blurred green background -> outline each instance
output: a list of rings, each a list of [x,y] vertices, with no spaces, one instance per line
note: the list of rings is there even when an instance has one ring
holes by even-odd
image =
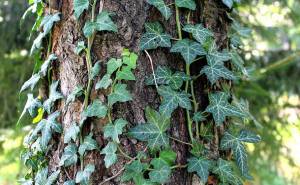
[[[257,120],[256,124],[248,123],[251,128],[262,136],[262,142],[255,145],[248,145],[250,164],[255,180],[246,184],[263,185],[288,185],[300,184],[300,61],[300,0],[283,0],[279,1],[267,0],[243,0],[238,9],[240,22],[252,30],[251,37],[242,40],[245,45],[243,55],[251,74],[250,78],[235,85],[235,90],[238,96],[248,99],[251,111]],[[27,0],[0,0],[0,33],[1,37],[0,44],[0,124],[0,185],[6,185],[17,184],[17,179],[23,175],[22,165],[19,159],[19,155],[22,148],[22,139],[32,124],[27,118],[23,118],[22,125],[17,128],[16,123],[24,105],[24,95],[19,95],[18,91],[24,81],[30,77],[34,65],[33,60],[27,55],[31,42],[29,38],[32,22],[30,17],[20,24],[20,20],[27,6]]]

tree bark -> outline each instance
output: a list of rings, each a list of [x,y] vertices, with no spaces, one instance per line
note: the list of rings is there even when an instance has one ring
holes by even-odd
[[[157,20],[163,24],[167,32],[175,38],[177,37],[175,16],[173,16],[167,21],[164,20],[158,11],[144,0],[104,0],[104,9],[115,14],[113,18],[118,27],[118,33],[98,33],[95,38],[92,51],[93,57],[93,64],[100,59],[102,68],[101,74],[104,74],[105,64],[109,58],[113,57],[118,58],[125,47],[139,54],[138,65],[135,71],[136,81],[128,83],[129,89],[133,96],[133,101],[126,103],[119,103],[113,107],[113,117],[121,117],[125,119],[130,123],[127,127],[130,128],[137,124],[145,122],[144,109],[148,105],[157,110],[160,100],[155,88],[151,87],[145,85],[145,78],[151,76],[152,72],[150,63],[145,53],[139,50],[139,43],[146,22]],[[84,15],[79,21],[75,19],[73,8],[73,0],[58,0],[58,8],[61,13],[61,21],[54,27],[52,35],[52,52],[58,57],[58,61],[53,68],[53,79],[60,80],[60,91],[66,98],[78,84],[86,87],[88,79],[85,57],[75,54],[74,50],[78,41],[85,40],[82,32],[82,28],[89,15]],[[218,44],[222,48],[227,48],[227,33],[229,21],[226,15],[226,10],[224,5],[218,0],[207,0],[203,1],[197,0],[197,10],[192,12],[191,17],[191,23],[198,23],[202,22],[207,27],[213,30]],[[103,158],[98,151],[89,152],[85,159],[85,164],[91,163],[95,165],[96,169],[92,176],[91,184],[98,184],[107,178],[116,174],[125,164],[126,160],[119,160],[118,163],[109,169],[105,169]],[[67,106],[63,100],[57,104],[57,109],[61,111],[61,121],[64,131],[74,122],[80,123],[80,114],[83,109],[83,100],[77,100]],[[184,62],[180,55],[170,54],[169,49],[157,49],[149,52],[154,62],[154,68],[159,65],[164,65],[177,70],[184,71]],[[185,111],[178,109],[172,115],[171,128],[169,132],[171,136],[179,138],[183,141],[189,142]],[[100,147],[103,148],[106,143],[103,137],[102,127],[109,121],[102,119],[88,120],[88,122],[83,129],[85,134],[92,132]],[[58,166],[61,155],[65,146],[63,142],[63,136],[54,138],[51,151],[48,154],[50,169],[55,170]],[[209,87],[207,80],[204,76],[195,81],[196,97],[200,106],[200,110],[204,110],[208,103],[207,90]],[[173,172],[171,179],[168,184],[176,185],[197,184],[197,180],[193,180],[192,176],[188,174],[186,169],[178,169]],[[176,164],[186,164],[189,155],[187,145],[172,141],[172,148],[177,154]],[[123,136],[120,141],[123,147],[130,156],[135,156],[141,149],[141,143]],[[59,178],[59,184],[74,178],[78,170],[80,170],[80,164],[75,168],[71,167],[63,170]],[[208,143],[211,153],[211,157],[217,159],[219,155],[218,142],[220,131],[214,127],[214,137],[213,142]],[[91,100],[97,98],[105,102],[106,92],[101,90],[97,92],[93,90],[91,94]],[[206,64],[205,59],[192,65],[192,74],[199,74],[200,69]],[[189,11],[185,10],[181,12],[181,24],[187,24],[186,17]],[[120,179],[118,176],[105,184],[121,184]],[[167,0],[167,5],[174,2],[171,0]],[[172,7],[173,15],[175,15],[175,8]],[[96,8],[99,9],[99,1]]]

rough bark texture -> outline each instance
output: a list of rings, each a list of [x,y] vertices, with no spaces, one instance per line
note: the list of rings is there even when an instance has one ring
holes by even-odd
[[[129,88],[133,95],[133,101],[126,103],[116,105],[113,109],[113,117],[122,117],[130,122],[129,127],[145,122],[144,110],[147,105],[157,109],[160,101],[155,88],[146,86],[144,82],[146,77],[152,74],[150,64],[144,53],[139,51],[139,41],[144,30],[144,23],[149,21],[156,20],[160,21],[164,26],[167,32],[176,38],[175,12],[173,8],[173,15],[169,21],[164,21],[160,13],[153,7],[148,5],[145,0],[105,0],[104,5],[104,9],[115,13],[114,21],[118,26],[118,33],[99,33],[96,35],[93,47],[93,64],[98,60],[102,61],[102,69],[105,69],[105,62],[111,57],[119,57],[123,49],[127,48],[139,54],[138,66],[135,71],[136,81],[129,83]],[[82,32],[83,23],[87,19],[89,15],[85,15],[78,21],[75,19],[73,9],[73,0],[57,0],[57,8],[62,14],[62,21],[56,25],[53,31],[53,35],[52,52],[58,56],[58,61],[54,67],[53,78],[60,81],[62,94],[67,97],[78,84],[86,86],[88,78],[85,57],[76,55],[74,51],[77,42],[85,39]],[[222,48],[226,47],[227,40],[228,21],[226,17],[225,7],[217,0],[207,0],[203,1],[197,0],[197,11],[192,13],[191,22],[194,23],[204,22],[205,26],[213,30],[217,39],[218,43]],[[85,159],[85,164],[92,163],[96,165],[96,170],[92,177],[92,184],[98,184],[107,178],[117,173],[123,166],[126,161],[121,160],[109,170],[105,169],[103,158],[98,152],[89,152]],[[184,62],[179,55],[170,54],[168,49],[158,49],[150,52],[155,66],[160,65],[165,65],[178,70],[184,70]],[[61,122],[63,126],[64,130],[69,127],[72,122],[79,122],[83,104],[83,100],[78,100],[66,106],[62,101],[56,107],[62,111]],[[185,114],[183,110],[178,109],[173,114],[172,119],[172,123],[170,131],[171,135],[184,141],[188,141],[188,134],[186,125]],[[89,120],[89,122],[84,128],[85,133],[92,131],[100,147],[103,147],[106,141],[103,139],[102,128],[107,122],[107,120]],[[200,104],[200,109],[202,110],[208,105],[207,94],[208,83],[206,77],[202,77],[195,83],[197,99]],[[48,155],[50,160],[50,168],[53,170],[57,168],[64,146],[62,137],[53,141],[53,146]],[[197,184],[197,180],[193,179],[187,172],[186,169],[179,169],[173,172],[170,182],[168,184],[176,185],[193,184]],[[177,164],[186,164],[188,153],[188,147],[179,143],[172,142],[172,147],[177,153]],[[138,150],[142,148],[141,144],[135,141],[124,137],[120,140],[123,147],[131,156],[135,156]],[[79,167],[79,164],[77,168],[66,168],[60,176],[59,183],[61,184],[70,178],[74,178]],[[212,158],[217,158],[218,154],[218,136],[219,132],[215,127],[215,138],[212,143],[207,143],[212,152]],[[105,101],[107,91],[103,91],[97,92],[93,91],[91,95],[91,100],[96,98]],[[192,73],[197,75],[206,61],[200,61],[192,66]],[[181,20],[183,24],[186,23],[187,10],[181,12]],[[119,178],[116,178],[106,184],[121,184]],[[174,1],[168,0],[166,3],[170,4]]]

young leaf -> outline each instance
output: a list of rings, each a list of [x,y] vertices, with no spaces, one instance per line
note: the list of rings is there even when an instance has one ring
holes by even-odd
[[[165,150],[164,150],[160,152],[159,157],[160,158],[166,162],[169,164],[167,165],[172,165],[176,159],[177,155],[173,150],[169,149]]]
[[[76,183],[80,183],[82,185],[89,185],[89,180],[91,175],[95,170],[95,166],[91,164],[87,164],[89,165],[86,165],[83,171],[79,171],[76,175],[75,183],[76,181]]]
[[[154,169],[153,171],[150,171],[149,175],[151,182],[162,184],[166,183],[168,180],[171,174],[171,169],[167,162],[159,158],[156,158],[151,161],[151,165],[153,165]]]
[[[101,88],[106,89],[112,84],[112,82],[111,75],[109,74],[105,74],[102,78],[102,79],[97,82],[95,88],[97,90]]]
[[[110,138],[115,142],[119,143],[120,141],[119,142],[119,138],[118,136],[122,134],[123,130],[124,127],[128,124],[126,120],[121,119],[117,119],[114,123],[115,124],[110,123],[105,126],[104,129],[104,138]]]
[[[196,8],[196,4],[194,0],[175,0],[175,3],[177,7],[181,7],[186,8],[193,10],[197,9]]]
[[[32,91],[40,79],[40,75],[38,74],[34,74],[29,80],[25,82],[21,88],[20,92],[22,92],[27,89],[30,88],[31,88],[31,92]]]
[[[134,53],[130,53],[129,56],[123,56],[123,63],[127,65],[130,69],[136,69],[136,67],[138,56]]]
[[[174,44],[170,51],[173,52],[180,52],[184,59],[187,64],[192,64],[198,55],[203,56],[201,55],[206,55],[206,52],[201,45],[201,44],[198,43],[188,39],[182,39],[184,40],[177,41],[175,45]]]
[[[146,33],[142,35],[140,43],[140,50],[146,50],[155,49],[159,47],[171,47],[171,37],[169,34],[165,33],[163,33],[163,29],[160,23],[156,22],[151,22],[153,23],[146,23],[145,25]]]
[[[131,179],[136,183],[134,184],[139,184],[136,182],[140,180],[138,179],[141,177],[143,177],[143,172],[148,166],[147,164],[143,163],[140,162],[140,160],[136,160],[131,163],[132,164],[128,164],[125,166],[125,170],[122,176],[121,177],[121,182],[126,182],[131,180]]]
[[[81,96],[81,94],[82,96],[84,91],[82,86],[80,85],[76,86],[75,88],[68,97],[66,103],[67,104],[68,104],[75,101],[76,98]]]
[[[98,62],[100,61],[96,62],[92,68],[91,72],[90,76],[91,75],[90,77],[93,81],[98,74],[99,74],[101,67],[100,66],[100,62]]]
[[[212,166],[211,161],[203,157],[198,157],[200,158],[191,157],[193,158],[188,159],[188,172],[196,172],[198,176],[199,176],[202,183],[206,184],[209,174],[209,170],[210,170]]]
[[[92,138],[92,134],[91,133],[87,136],[85,136],[84,141],[80,146],[78,151],[81,156],[83,156],[85,152],[85,151],[89,151],[94,150],[98,148],[97,141]]]
[[[123,68],[119,71],[117,71],[116,75],[116,79],[119,80],[126,80],[130,81],[131,80],[135,80],[135,77],[133,73],[132,72],[130,67],[126,66],[127,67],[121,67]]]
[[[126,102],[132,100],[132,96],[128,90],[127,89],[126,90],[127,86],[126,84],[116,84],[113,90],[113,94],[112,92],[108,97],[108,104],[111,106],[117,102]]]
[[[50,85],[50,89],[49,98],[44,102],[43,106],[45,110],[46,110],[48,114],[49,113],[51,112],[51,109],[55,101],[63,98],[63,95],[60,93],[56,91],[57,87],[58,87],[59,81],[55,81]]]
[[[192,109],[191,103],[190,98],[189,100],[190,95],[183,91],[175,91],[168,86],[161,86],[158,88],[158,92],[163,98],[163,99],[159,108],[161,113],[170,116],[175,109],[179,106],[185,109],[190,110]]]
[[[97,99],[93,101],[93,103],[88,106],[83,112],[83,117],[91,117],[104,118],[106,116],[107,112],[107,106],[102,104],[103,103],[99,100]]]
[[[209,101],[210,103],[206,110],[204,111],[212,113],[215,123],[219,126],[224,122],[226,117],[229,116],[244,117],[246,116],[245,113],[236,107],[228,103],[229,94],[228,94],[224,92],[216,92],[218,93],[209,94]]]
[[[62,166],[63,166],[67,167],[77,163],[78,158],[77,153],[77,146],[74,144],[73,143],[69,144],[69,145],[65,147],[64,152],[61,157],[59,165]]]
[[[81,42],[78,42],[74,50],[74,51],[78,56],[84,49],[85,51],[86,47],[84,41],[79,41]]]
[[[185,26],[184,26],[183,30],[189,33],[192,33],[193,36],[199,43],[204,44],[208,39],[209,38],[214,36],[214,34],[208,29],[203,27],[203,25],[201,24],[193,25],[189,24]]]
[[[74,13],[77,20],[83,12],[83,11],[88,9],[89,5],[89,0],[74,0],[74,9],[75,13]]]
[[[112,165],[117,162],[117,157],[116,153],[117,149],[117,144],[114,143],[114,142],[110,142],[105,146],[106,147],[102,149],[101,154],[104,154],[105,156],[105,158],[104,159],[106,168],[108,168]]]
[[[52,15],[50,14],[51,15],[46,15],[43,19],[40,25],[42,28],[43,26],[43,34],[46,35],[51,31],[54,24],[56,22],[60,21],[60,13],[56,13]]]
[[[64,136],[64,143],[69,143],[72,139],[75,142],[80,131],[80,129],[74,121],[71,126],[68,128],[67,129]]]
[[[149,4],[154,6],[159,10],[166,20],[168,20],[170,18],[171,14],[171,9],[167,6],[163,0],[147,0],[147,1]]]
[[[111,58],[107,63],[107,74],[113,74],[120,66],[121,68],[122,63],[123,62],[119,59]]]
[[[236,175],[232,169],[230,162],[224,160],[220,158],[219,157],[216,168],[215,166],[212,173],[217,174],[220,180],[223,184],[241,185],[243,185],[242,179],[237,175]]]
[[[41,77],[42,76],[45,77],[48,71],[49,65],[50,65],[52,61],[56,60],[58,58],[53,54],[52,53],[42,65],[39,73]]]

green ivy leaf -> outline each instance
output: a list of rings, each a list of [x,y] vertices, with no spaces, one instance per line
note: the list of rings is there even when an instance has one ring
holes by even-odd
[[[229,94],[228,94],[224,92],[216,92],[218,93],[209,94],[209,101],[210,103],[206,110],[204,111],[212,113],[215,122],[219,127],[225,120],[226,116],[233,116],[240,117],[244,117],[246,116],[245,113],[236,107],[228,103]]]
[[[67,180],[69,181],[65,181],[63,185],[75,185],[75,181],[73,180]]]
[[[171,9],[167,6],[163,0],[147,0],[147,1],[149,4],[154,6],[159,10],[166,20],[168,20],[170,17],[172,13],[171,14]]]
[[[91,164],[87,164],[89,165],[86,165],[83,171],[81,171],[77,172],[75,181],[76,183],[80,183],[80,185],[89,185],[89,180],[91,175],[95,170],[95,166]]]
[[[81,96],[81,94],[82,96],[84,91],[82,86],[80,85],[76,86],[75,88],[68,97],[66,103],[67,104],[68,104],[75,101],[76,98]]]
[[[144,163],[141,163],[140,160],[136,160],[131,163],[126,165],[125,168],[125,170],[122,176],[121,177],[121,182],[126,182],[132,180],[136,183],[134,184],[139,184],[137,183],[140,179],[138,178],[143,177],[143,172],[146,168],[147,170],[148,165]]]
[[[111,58],[107,63],[107,74],[112,74],[118,69],[122,66],[122,61],[119,59]]]
[[[176,42],[173,46],[170,51],[173,52],[180,52],[184,59],[187,64],[192,64],[198,55],[203,56],[201,55],[206,55],[206,52],[201,45],[201,44],[198,43],[188,39],[184,39]]]
[[[123,68],[119,71],[117,71],[116,75],[116,79],[119,80],[126,80],[131,81],[129,80],[134,80],[136,79],[133,73],[132,72],[130,67],[126,66],[127,67],[121,67]]]
[[[166,162],[169,164],[167,165],[172,165],[176,159],[177,155],[174,151],[170,149],[166,149],[166,150],[161,151],[159,155],[159,159],[160,158]]]
[[[101,68],[100,63],[99,61],[95,63],[91,70],[91,75],[90,77],[93,81],[95,78],[99,73]]]
[[[126,90],[127,86],[126,84],[116,84],[113,90],[113,94],[112,92],[108,97],[108,104],[111,106],[117,102],[126,102],[132,100],[132,96],[128,90],[127,89]]]
[[[185,109],[190,110],[192,109],[191,103],[190,98],[189,100],[190,95],[183,91],[175,91],[168,86],[161,86],[158,88],[158,92],[163,98],[163,99],[159,108],[161,113],[170,116],[175,109],[179,106]]]
[[[48,69],[52,61],[56,60],[58,58],[53,54],[52,53],[42,65],[39,73],[41,77],[42,76],[45,77],[47,75]]]
[[[195,142],[191,145],[193,145],[192,148],[191,152],[190,150],[191,154],[192,154],[197,157],[199,157],[203,156],[204,146],[203,144],[196,142]]]
[[[146,50],[155,49],[159,47],[171,47],[171,37],[169,34],[165,33],[163,33],[163,29],[160,23],[156,22],[151,22],[153,23],[146,23],[145,25],[146,33],[142,35],[140,43],[140,50]]]
[[[181,7],[186,8],[193,10],[197,9],[196,8],[196,4],[194,0],[175,0],[175,3],[177,7]]]
[[[114,124],[111,123],[107,124],[104,128],[104,138],[110,138],[115,142],[119,143],[120,141],[119,142],[119,138],[118,136],[122,134],[123,130],[123,128],[129,123],[125,120],[121,119],[117,119],[114,123]]]
[[[198,157],[200,158],[191,157],[193,158],[188,159],[188,172],[196,172],[198,176],[199,176],[202,183],[206,184],[206,183],[208,179],[209,174],[209,170],[210,170],[212,166],[211,161],[203,157]]]
[[[85,51],[86,47],[84,41],[79,41],[81,42],[78,42],[74,50],[74,51],[78,56],[84,49]]]
[[[148,107],[146,109],[146,114],[147,122],[149,122],[145,124],[141,124],[131,129],[129,133],[130,135],[131,136],[139,140],[148,142],[148,146],[152,149],[157,148],[164,147],[168,146],[169,142],[169,139],[166,133],[165,133],[167,129],[168,129],[170,125],[170,118]]]
[[[34,98],[33,95],[34,94],[27,94],[27,101],[21,114],[17,122],[17,126],[18,125],[20,121],[27,111],[29,112],[27,113],[29,113],[31,117],[35,117],[37,114],[37,112],[38,108],[42,107],[42,105],[39,99],[38,98]]]
[[[232,8],[234,3],[240,3],[240,0],[222,0],[222,1],[227,7],[231,9]]]
[[[210,38],[214,36],[214,35],[209,29],[205,28],[204,28],[202,24],[198,24],[194,25],[189,24],[185,26],[184,26],[183,30],[189,33],[192,33],[193,37],[200,43],[203,44]]]
[[[57,87],[58,87],[59,81],[54,81],[50,86],[50,90],[49,97],[44,103],[43,105],[44,109],[48,112],[46,113],[50,113],[51,111],[52,105],[53,107],[54,102],[60,99],[64,98],[62,94],[56,91]]]
[[[241,130],[239,135],[238,138],[240,141],[250,143],[257,143],[261,141],[261,137],[252,132],[248,130]]]
[[[84,141],[80,146],[78,151],[81,156],[84,156],[84,154],[86,151],[90,151],[93,150],[98,149],[97,141],[92,138],[92,134],[91,133],[87,136],[85,136]]]
[[[242,72],[242,74],[248,77],[249,77],[249,73],[245,67],[244,66],[244,62],[242,58],[240,56],[236,51],[234,51],[230,53],[232,61],[231,59],[231,61],[234,66],[240,71]]]
[[[42,44],[42,41],[45,36],[43,33],[39,33],[39,34],[35,40],[34,40],[30,51],[30,55],[31,55],[37,51],[37,50],[41,48]]]
[[[48,177],[47,178],[48,174],[48,167],[46,167],[41,169],[37,172],[37,173],[35,177],[35,184],[38,185],[51,185],[55,183],[57,179],[60,172],[60,170],[58,170],[54,172]]]
[[[80,129],[74,121],[68,129],[67,127],[64,137],[64,143],[69,143],[72,139],[75,143],[77,138],[77,137],[80,131]]]
[[[97,90],[101,88],[106,89],[112,84],[112,82],[111,75],[109,74],[105,74],[102,78],[102,79],[97,82],[95,88]]]
[[[31,90],[32,91],[40,79],[40,75],[38,74],[34,74],[29,80],[25,82],[21,88],[20,92],[22,92],[27,89],[30,88]]]
[[[230,162],[224,160],[220,158],[219,157],[217,164],[217,166],[213,169],[213,173],[218,175],[218,176],[220,180],[223,184],[243,185],[242,179],[237,175],[236,175],[232,169]]]
[[[196,112],[195,114],[194,112],[193,119],[192,117],[193,121],[197,122],[201,122],[206,120],[206,119],[202,112]]]
[[[60,13],[56,13],[52,15],[50,14],[51,15],[46,15],[43,19],[40,25],[42,28],[43,26],[43,34],[46,35],[51,31],[54,24],[56,22],[60,21]]]
[[[77,163],[78,158],[77,153],[77,146],[73,143],[70,144],[64,148],[64,151],[60,160],[59,164],[60,166],[64,166],[67,167]]]
[[[167,162],[159,158],[156,158],[151,161],[151,165],[153,165],[154,169],[155,170],[150,171],[149,175],[151,182],[158,183],[162,184],[167,182],[169,180],[171,173],[171,169]]]
[[[112,165],[117,162],[117,157],[116,153],[117,149],[117,144],[113,142],[109,142],[105,147],[105,148],[102,149],[101,154],[104,154],[105,156],[105,158],[104,159],[106,168],[108,168]]]
[[[89,0],[74,0],[74,7],[75,15],[76,19],[79,19],[80,15],[82,14],[84,10],[88,10],[89,4]]]
[[[136,69],[137,61],[138,57],[139,56],[134,53],[130,53],[130,55],[128,56],[123,56],[123,63],[127,65],[130,69]]]
[[[107,115],[107,106],[102,104],[103,103],[99,100],[97,99],[93,101],[93,103],[88,106],[83,112],[83,116],[84,118],[88,117],[92,117],[103,118]]]

